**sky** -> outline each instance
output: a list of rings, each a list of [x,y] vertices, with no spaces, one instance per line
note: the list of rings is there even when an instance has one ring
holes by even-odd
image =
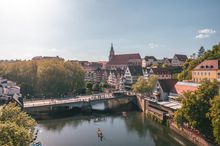
[[[169,57],[173,57],[175,53],[190,55],[197,52],[201,46],[211,50],[212,46],[220,42],[220,21],[219,17],[220,11],[219,7],[220,5],[220,0],[126,0],[0,0],[0,59],[30,59],[35,56],[59,56],[66,59],[95,61],[108,60],[111,43],[113,43],[116,54],[135,53],[140,53],[141,57],[148,55],[152,55],[158,58]]]

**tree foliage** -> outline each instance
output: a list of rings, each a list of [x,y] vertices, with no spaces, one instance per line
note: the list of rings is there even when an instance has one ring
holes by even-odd
[[[65,62],[64,60],[56,59],[51,59],[49,60],[30,61],[8,62],[4,62],[0,64],[0,75],[17,82],[21,88],[21,92],[24,96],[29,97],[30,95],[40,97],[60,97],[69,93],[75,93],[80,92],[81,89],[84,88],[84,74],[83,70],[79,64],[70,62],[69,61]]]
[[[198,52],[198,57],[202,57],[200,56],[204,55],[205,52],[205,48],[202,46],[201,46]]]
[[[209,138],[212,134],[212,130],[211,121],[207,115],[208,112],[211,107],[210,100],[214,98],[219,92],[218,84],[217,81],[211,82],[207,80],[205,80],[199,87],[197,91],[193,92],[188,92],[184,94],[185,99],[182,99],[182,108],[176,111],[174,116],[174,120],[176,121],[178,125],[182,125],[186,123],[191,127],[195,129],[199,130],[199,132]]]
[[[154,76],[150,76],[147,80],[145,79],[143,78],[145,77],[139,77],[136,83],[132,85],[132,88],[134,92],[139,93],[150,95],[152,92],[156,84],[157,79],[158,78]]]
[[[183,65],[183,71],[179,74],[178,75],[178,79],[181,80],[190,80],[192,75],[191,72],[198,64],[207,59],[219,59],[220,57],[220,43],[217,45],[213,46],[212,50],[209,50],[204,53],[201,53],[204,55],[202,55],[196,59],[188,59]]]
[[[213,135],[215,138],[216,144],[217,142],[220,146],[220,96],[216,96],[215,98],[211,100],[211,106],[210,111],[208,115],[211,120],[213,129]]]
[[[0,145],[5,146],[25,146],[29,145],[32,140],[34,128],[36,124],[36,121],[31,118],[30,116],[20,110],[22,109],[20,108],[13,103],[11,103],[9,104],[4,106],[0,111]]]

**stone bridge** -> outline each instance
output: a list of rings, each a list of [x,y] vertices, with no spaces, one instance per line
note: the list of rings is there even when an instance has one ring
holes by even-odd
[[[56,110],[70,110],[74,108],[78,108],[87,110],[91,110],[93,106],[97,104],[104,103],[105,107],[109,108],[113,108],[119,106],[123,104],[126,104],[130,102],[136,102],[136,97],[132,95],[122,94],[120,95],[112,93],[107,94],[105,93],[100,93],[102,94],[97,94],[84,96],[80,96],[72,98],[56,99],[35,100],[31,101],[25,101],[24,104],[24,111],[29,112],[27,113],[34,114],[48,112]]]

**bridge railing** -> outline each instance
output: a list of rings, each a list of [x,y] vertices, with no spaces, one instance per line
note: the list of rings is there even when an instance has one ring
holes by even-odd
[[[104,99],[115,98],[115,97],[111,95],[113,94],[98,94],[94,95],[86,96],[81,96],[77,98],[70,98],[66,99],[68,98],[60,99],[53,99],[37,100],[33,100],[24,102],[26,106],[34,106],[49,105],[62,104],[74,102],[88,102],[90,101]]]

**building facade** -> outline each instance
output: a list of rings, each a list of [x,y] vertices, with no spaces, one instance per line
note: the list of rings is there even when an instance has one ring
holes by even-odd
[[[186,55],[179,54],[175,54],[173,58],[171,63],[173,67],[174,66],[182,66],[188,58]]]
[[[171,79],[172,77],[171,73],[170,72],[167,68],[151,68],[148,72],[148,74],[146,71],[145,76],[149,76],[153,75],[157,77],[157,78],[162,80],[163,79]]]
[[[145,56],[144,60],[143,58],[142,61],[142,67],[145,68],[149,66],[155,65],[159,64],[158,63],[157,59],[153,56]]]
[[[130,65],[141,65],[142,61],[141,62],[141,57],[139,53],[129,54],[122,54],[116,55],[114,51],[113,44],[111,44],[111,47],[109,55],[109,60],[107,64],[106,63],[106,68],[112,70],[119,68],[123,70],[126,70],[127,66]]]
[[[215,79],[218,81],[220,81],[220,60],[206,60],[204,61],[195,67],[192,71],[192,79],[193,81],[198,83],[204,80],[205,79],[212,81]]]
[[[124,77],[124,88],[127,89],[131,89],[132,85],[137,81],[139,77],[144,75],[144,74],[143,70],[141,66],[136,66],[132,65],[134,66],[128,66],[125,72]]]

